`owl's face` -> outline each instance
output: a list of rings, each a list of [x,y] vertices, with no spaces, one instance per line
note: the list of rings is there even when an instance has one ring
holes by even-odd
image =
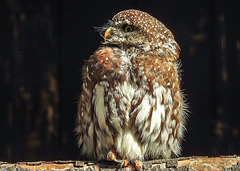
[[[104,35],[104,44],[111,44],[129,48],[129,46],[133,46],[138,47],[146,51],[154,51],[155,54],[159,54],[159,56],[171,56],[178,57],[179,51],[179,47],[175,40],[173,35],[170,30],[165,27],[165,25],[147,13],[141,11],[135,10],[127,10],[119,13],[115,15],[106,27],[104,27],[105,34]]]
[[[127,45],[131,45],[138,46],[144,44],[145,38],[145,36],[141,29],[132,24],[127,20],[123,20],[123,21],[114,22],[112,21],[108,22],[111,23],[108,25],[110,25],[105,32],[104,37],[105,43],[109,43],[122,46]]]

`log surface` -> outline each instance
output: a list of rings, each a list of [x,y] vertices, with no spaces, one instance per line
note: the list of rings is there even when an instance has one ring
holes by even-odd
[[[146,161],[142,162],[144,170],[165,170],[163,171],[172,170],[186,171],[190,170],[192,171],[203,170],[216,171],[220,170],[229,171],[236,171],[240,170],[240,156],[235,155],[231,156],[209,157],[196,156],[176,158],[172,159],[163,159]],[[41,171],[39,170],[52,171],[58,170],[67,171],[77,171],[104,170],[111,171],[120,170],[119,165],[115,163],[106,161],[74,161],[72,160],[64,161],[58,160],[60,161],[49,161],[27,162],[20,162],[14,163],[0,162],[0,171],[6,170],[21,171]],[[127,167],[121,170],[134,170],[134,166],[130,165]]]

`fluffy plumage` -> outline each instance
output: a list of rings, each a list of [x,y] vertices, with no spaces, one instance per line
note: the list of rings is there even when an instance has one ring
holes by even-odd
[[[82,155],[90,159],[106,159],[110,151],[114,151],[119,159],[138,160],[143,160],[161,158],[168,158],[179,155],[181,150],[180,146],[184,131],[185,109],[184,101],[182,93],[180,89],[179,64],[177,60],[179,56],[179,47],[175,40],[173,35],[160,21],[146,13],[138,10],[127,10],[116,14],[108,24],[103,27],[105,41],[101,45],[88,60],[83,68],[82,89],[78,103],[78,110],[76,131],[79,147]]]

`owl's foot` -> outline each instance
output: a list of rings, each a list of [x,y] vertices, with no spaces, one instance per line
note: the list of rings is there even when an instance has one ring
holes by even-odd
[[[107,158],[107,160],[117,162],[121,164],[121,167],[126,167],[128,164],[129,163],[127,159],[125,159],[121,160],[117,158],[117,154],[113,151],[112,150],[108,153]]]
[[[127,167],[129,163],[128,159],[125,159],[121,160],[117,158],[117,154],[113,151],[111,150],[107,155],[107,160],[116,162],[120,164],[120,169],[124,168],[122,167]],[[130,161],[130,163],[134,166],[137,171],[141,171],[143,169],[142,164],[139,160],[133,160],[135,161]]]
[[[107,156],[107,160],[112,161],[119,163],[120,167],[120,169],[121,171],[123,167],[127,167],[128,163],[129,163],[127,159],[125,159],[121,160],[117,159],[117,157],[116,153],[111,150],[108,154]]]
[[[129,163],[130,163],[135,167],[136,171],[142,171],[143,169],[143,167],[141,161],[137,160],[131,161],[129,162],[127,159],[123,159],[125,160],[122,160],[120,168],[122,169],[123,167],[127,167]]]
[[[138,171],[142,171],[143,169],[143,167],[141,161],[137,160],[134,160],[133,162],[132,160],[132,164],[136,167],[134,168]]]
[[[116,153],[111,150],[111,152],[110,150],[108,154],[107,155],[107,160],[117,162],[121,162],[121,160],[118,160],[117,157]]]

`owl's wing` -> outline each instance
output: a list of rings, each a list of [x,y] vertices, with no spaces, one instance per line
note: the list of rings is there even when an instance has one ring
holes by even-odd
[[[113,144],[112,131],[109,127],[110,126],[109,119],[109,104],[107,99],[109,88],[109,83],[107,80],[110,73],[115,72],[112,61],[108,60],[113,58],[115,54],[113,53],[111,48],[99,48],[90,58],[87,62],[83,69],[82,90],[78,103],[78,107],[77,124],[76,131],[78,138],[78,145],[80,149],[82,154],[88,155],[90,159],[99,159],[106,154]]]
[[[93,131],[93,125],[94,127],[93,118],[93,112],[91,98],[92,100],[93,93],[92,91],[94,84],[91,80],[90,75],[89,77],[88,67],[85,65],[83,68],[82,76],[83,74],[81,93],[78,102],[78,110],[76,124],[75,132],[76,132],[78,143],[78,147],[79,147],[82,154],[87,154],[88,158],[95,158],[94,153],[94,149],[93,136],[94,138]]]

